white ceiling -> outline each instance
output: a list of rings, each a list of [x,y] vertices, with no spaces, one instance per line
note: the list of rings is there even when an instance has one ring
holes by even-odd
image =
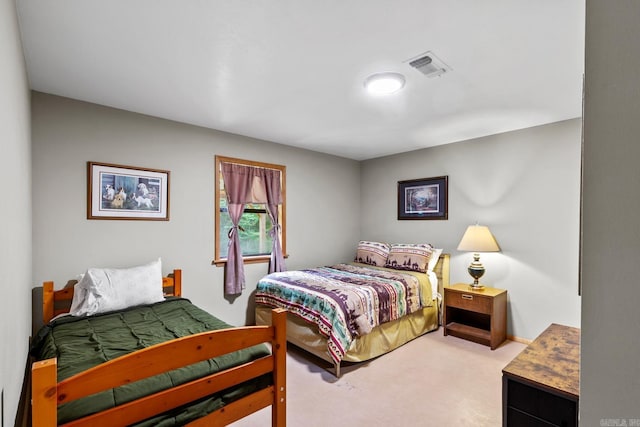
[[[584,43],[584,0],[155,0],[17,0],[30,87],[34,90],[359,160],[444,144],[579,117],[581,108]],[[396,71],[406,75],[405,89],[392,96],[372,98],[365,93],[362,82],[369,74],[384,71]],[[427,78],[405,62],[430,50],[453,69],[441,77]]]

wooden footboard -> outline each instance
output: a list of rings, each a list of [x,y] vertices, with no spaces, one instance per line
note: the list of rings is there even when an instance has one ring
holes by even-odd
[[[71,422],[65,426],[104,426],[129,425],[262,375],[272,373],[273,385],[241,398],[190,424],[194,426],[203,425],[209,426],[226,425],[268,406],[272,406],[272,426],[286,426],[286,310],[274,308],[272,326],[254,326],[226,329],[202,333],[159,344],[115,359],[73,376],[61,382],[57,382],[57,367],[55,358],[33,363],[32,369],[32,418],[34,427],[52,427],[57,425],[57,406],[94,393],[127,384],[168,371],[262,343],[271,343],[272,354],[237,367],[231,368],[87,417]]]

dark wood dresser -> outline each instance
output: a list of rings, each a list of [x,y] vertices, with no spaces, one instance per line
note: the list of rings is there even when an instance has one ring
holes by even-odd
[[[503,426],[521,427],[536,426],[578,426],[579,388],[580,337],[580,329],[556,324],[552,324],[503,369]]]

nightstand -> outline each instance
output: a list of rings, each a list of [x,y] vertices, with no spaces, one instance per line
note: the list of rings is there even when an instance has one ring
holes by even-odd
[[[465,283],[459,283],[444,288],[444,311],[443,315],[444,335],[451,335],[489,346],[493,350],[506,340],[507,319],[506,314],[507,290],[485,287],[478,290],[471,289],[470,285]]]

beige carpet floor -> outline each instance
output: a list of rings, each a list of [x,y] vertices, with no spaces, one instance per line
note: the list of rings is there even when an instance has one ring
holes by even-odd
[[[392,426],[454,426],[495,427],[501,425],[501,370],[526,347],[522,343],[507,341],[494,351],[488,347],[450,336],[444,337],[441,328],[408,343],[395,351],[370,361],[342,367],[341,377],[337,378],[325,369],[326,363],[291,345],[288,350],[287,369],[287,425],[291,427]],[[234,427],[261,427],[270,425],[271,410],[266,408],[233,424]]]

